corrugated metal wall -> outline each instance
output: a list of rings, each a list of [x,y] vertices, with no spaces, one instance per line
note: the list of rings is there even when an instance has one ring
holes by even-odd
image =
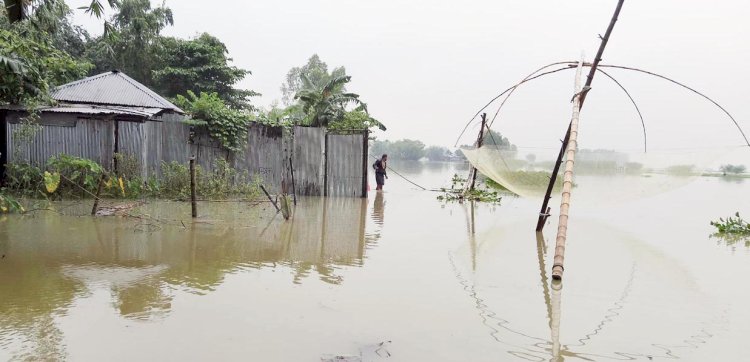
[[[78,119],[75,115],[61,114],[55,116],[43,114],[40,123],[44,124],[41,129],[30,142],[23,142],[14,140],[14,134],[20,127],[18,114],[8,114],[6,142],[8,146],[8,163],[28,163],[38,166],[44,166],[49,159],[62,153],[87,158],[106,166],[111,164],[113,152],[113,124],[89,119]]]
[[[292,135],[281,128],[254,124],[248,130],[248,147],[240,153],[228,152],[206,134],[196,134],[193,143],[189,144],[190,126],[180,122],[181,116],[165,116],[156,121],[134,122],[120,120],[80,118],[73,114],[42,114],[42,129],[31,142],[15,142],[14,133],[19,127],[17,114],[8,114],[7,127],[8,162],[26,162],[43,167],[51,157],[62,153],[93,160],[110,169],[113,165],[115,126],[117,121],[118,152],[134,157],[140,167],[142,176],[146,178],[160,175],[162,161],[187,164],[190,156],[195,156],[198,164],[205,170],[212,171],[217,159],[227,160],[236,169],[247,172],[249,176],[259,175],[270,192],[279,192],[284,179],[291,186],[289,163],[290,153],[294,169],[294,189],[298,195],[313,196],[337,196],[366,197],[367,150],[367,135],[363,133],[347,134],[327,134],[324,128],[294,127]],[[20,144],[18,152],[14,154],[16,144]]]
[[[360,133],[353,134],[328,134],[326,144],[326,173],[327,177],[326,184],[326,196],[366,197],[366,178],[367,168],[365,165],[368,156],[364,153],[367,140],[366,134]]]
[[[283,127],[272,127],[259,124],[252,124],[248,129],[248,135],[247,144],[245,148],[242,152],[230,154],[231,163],[235,169],[247,171],[251,179],[258,175],[269,192],[279,192],[282,180],[291,180],[288,177],[288,151],[284,147]],[[291,191],[291,182],[289,181],[289,188]]]
[[[173,161],[178,163],[185,164],[189,163],[190,151],[190,145],[189,141],[190,133],[190,126],[180,122],[168,121],[160,123],[162,127],[162,150],[161,152],[162,160],[168,163]]]
[[[293,130],[293,164],[296,190],[298,194],[309,196],[324,196],[325,176],[325,130],[321,128],[305,127],[296,126]]]
[[[147,165],[145,161],[145,156],[144,152],[145,146],[145,133],[143,123],[139,122],[117,121],[118,152],[126,157],[133,157],[137,162],[141,169],[141,174],[145,176],[147,174],[146,169]]]
[[[202,133],[197,133],[194,138],[191,147],[191,155],[196,158],[196,163],[204,170],[208,172],[213,171],[217,160],[222,159],[228,161],[229,156],[229,152],[223,148],[221,146],[218,142],[212,139],[208,134]]]

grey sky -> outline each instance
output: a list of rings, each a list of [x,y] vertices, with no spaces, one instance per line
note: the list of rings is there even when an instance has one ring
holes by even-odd
[[[373,115],[388,126],[388,132],[377,136],[386,139],[417,138],[428,144],[452,145],[465,122],[487,100],[542,65],[559,60],[577,60],[583,50],[590,61],[599,43],[597,35],[605,31],[616,0],[541,1],[499,0],[486,1],[394,0],[366,1],[320,0],[289,0],[221,1],[216,7],[205,1],[173,0],[166,3],[174,12],[176,23],[164,33],[188,38],[206,30],[226,43],[236,64],[253,72],[240,86],[264,93],[255,103],[265,107],[280,96],[279,88],[288,69],[302,64],[315,52],[332,67],[344,65],[353,79],[350,89],[362,95]],[[605,62],[638,67],[665,74],[703,91],[729,109],[750,133],[750,110],[748,100],[750,46],[749,3],[741,0],[706,1],[690,0],[627,0],[605,55]],[[630,90],[643,109],[653,147],[682,147],[698,144],[743,144],[730,121],[706,102],[659,80],[612,70],[613,74]],[[560,138],[570,114],[573,72],[563,72],[517,92],[495,127],[520,145],[549,147]],[[638,148],[641,141],[640,122],[626,96],[607,79],[598,75],[583,113],[581,128],[582,146]],[[93,32],[101,32],[98,22],[77,11],[76,20]],[[74,8],[89,0],[68,0]],[[476,132],[476,126],[462,143],[469,143]]]

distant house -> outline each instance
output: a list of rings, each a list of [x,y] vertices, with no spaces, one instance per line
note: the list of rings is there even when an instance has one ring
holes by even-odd
[[[62,153],[94,160],[109,169],[116,170],[115,153],[128,155],[138,161],[143,177],[158,171],[162,160],[186,162],[189,152],[189,127],[181,122],[185,114],[181,109],[138,82],[119,71],[111,71],[57,87],[51,94],[57,105],[39,108],[41,129],[31,140],[22,140],[15,136],[15,132],[20,126],[20,121],[29,114],[26,109],[10,106],[3,107],[0,114],[0,139],[5,140],[0,163],[4,168],[7,163],[27,163],[42,166],[52,157]]]

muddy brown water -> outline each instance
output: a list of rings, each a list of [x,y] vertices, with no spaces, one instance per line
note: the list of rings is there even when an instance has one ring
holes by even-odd
[[[556,220],[551,221],[540,240],[533,231],[539,201],[506,197],[501,205],[440,204],[433,193],[421,191],[392,174],[383,193],[371,192],[368,199],[300,198],[293,220],[286,222],[267,205],[253,208],[241,203],[200,203],[200,219],[191,221],[189,204],[152,201],[133,211],[131,217],[84,217],[90,204],[59,203],[52,206],[59,212],[46,211],[1,217],[0,228],[0,360],[202,360],[319,361],[326,356],[360,356],[364,361],[645,360],[731,361],[747,359],[744,347],[750,331],[748,276],[750,272],[750,247],[713,238],[708,221],[740,210],[750,215],[750,181],[701,178],[679,189],[600,208],[593,199],[577,209],[574,189],[564,283],[551,285],[549,278]],[[430,188],[445,184],[454,172],[465,172],[465,166],[452,164],[402,165],[401,173]],[[598,191],[604,199],[612,190],[604,179]]]

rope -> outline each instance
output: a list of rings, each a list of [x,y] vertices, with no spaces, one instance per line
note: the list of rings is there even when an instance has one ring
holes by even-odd
[[[394,169],[389,167],[389,170],[393,171],[393,173],[394,173],[402,178],[408,182],[416,186],[425,191],[429,190],[428,189],[410,180],[398,172]],[[369,153],[370,156],[377,160],[379,158],[370,154]]]

